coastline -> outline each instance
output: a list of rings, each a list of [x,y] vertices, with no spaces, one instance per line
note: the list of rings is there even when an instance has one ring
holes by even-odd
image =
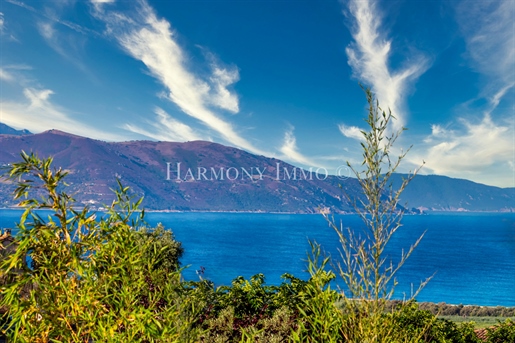
[[[241,211],[235,210],[231,211],[225,210],[216,211],[216,210],[211,211],[207,210],[187,210],[151,209],[153,210],[144,209],[145,212],[150,213],[218,213],[227,214],[236,213],[249,214],[278,214],[293,215],[291,214],[300,215],[317,215],[324,214],[321,212],[299,212],[265,211],[257,210],[259,211]],[[457,214],[507,214],[511,213],[515,215],[515,211],[503,211],[499,210],[495,211],[480,211],[458,210],[432,210],[419,213],[406,212],[402,215],[407,216],[434,215]],[[359,214],[356,212],[329,212],[330,215],[354,215]],[[0,207],[0,210],[13,210],[24,211],[25,208],[15,206],[11,207]],[[94,208],[90,208],[94,211],[99,212],[107,212],[106,210]],[[74,209],[82,209],[85,207],[77,207]]]

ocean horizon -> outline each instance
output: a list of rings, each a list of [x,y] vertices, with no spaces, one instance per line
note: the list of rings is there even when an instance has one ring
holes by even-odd
[[[433,277],[416,298],[419,302],[426,301],[438,303],[490,306],[515,306],[515,213],[467,212],[438,212],[425,215],[408,215],[403,218],[403,225],[393,237],[385,252],[394,262],[424,233],[422,241],[397,275],[397,284],[394,299],[407,298],[427,277]],[[302,279],[308,279],[306,258],[310,250],[309,242],[314,241],[321,245],[323,251],[334,259],[338,256],[338,237],[321,214],[295,214],[212,212],[148,212],[144,218],[151,227],[161,223],[175,234],[176,239],[184,245],[185,253],[181,261],[184,267],[183,276],[186,280],[199,280],[198,271],[203,270],[203,278],[211,280],[217,285],[227,285],[238,276],[249,277],[259,272],[265,275],[267,284],[276,285],[282,283],[281,274],[288,273]],[[0,228],[13,227],[22,214],[18,209],[0,209]],[[335,221],[355,230],[363,229],[363,224],[356,214],[334,215]],[[341,285],[341,280],[336,279],[334,287]]]

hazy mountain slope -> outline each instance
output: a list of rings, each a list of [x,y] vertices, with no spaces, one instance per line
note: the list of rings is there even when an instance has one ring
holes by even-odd
[[[139,195],[145,195],[144,207],[151,209],[218,211],[268,211],[309,213],[318,211],[320,206],[329,207],[338,212],[351,210],[350,206],[341,200],[342,191],[335,182],[324,182],[313,177],[313,180],[299,180],[277,179],[276,164],[280,163],[281,167],[292,171],[294,167],[278,160],[250,154],[241,150],[214,143],[201,141],[181,143],[140,141],[111,143],[94,140],[72,135],[55,130],[51,130],[40,134],[20,137],[0,136],[0,164],[6,164],[19,160],[20,150],[37,152],[40,157],[54,156],[54,165],[62,167],[71,171],[67,181],[70,185],[70,190],[80,202],[89,202],[98,206],[109,203],[113,198],[109,188],[115,187],[115,178],[119,177],[125,185],[129,186]],[[198,178],[198,168],[214,168],[215,172],[224,171],[224,178],[202,177]],[[176,169],[177,162],[181,162],[182,174],[179,178],[173,173],[168,181],[167,162],[171,164],[170,170]],[[7,192],[8,186],[4,184],[1,201],[4,206],[12,203]],[[356,193],[356,180],[349,180],[343,186]],[[242,168],[254,175],[254,180],[243,174]],[[193,172],[193,177],[184,178],[189,167]],[[264,175],[260,178],[255,168],[259,168]],[[228,178],[226,172],[228,168],[232,168]],[[239,172],[239,177],[235,178],[235,170]]]
[[[403,203],[408,201],[409,207],[421,208],[425,210],[452,211],[510,211],[515,208],[515,188],[502,188],[480,184],[464,179],[457,179],[444,176],[432,175],[417,175],[408,186],[403,193],[401,198]],[[400,185],[401,179],[404,175],[394,175],[394,186]]]
[[[210,142],[200,141],[182,143],[141,141],[121,142],[104,142],[52,130],[40,134],[16,136],[10,135],[0,135],[0,166],[20,160],[20,150],[37,152],[40,157],[54,156],[54,166],[61,166],[71,172],[67,180],[70,185],[69,190],[80,202],[100,206],[111,203],[113,196],[110,188],[115,187],[117,177],[121,179],[123,184],[130,186],[137,195],[145,197],[144,205],[147,209],[162,210],[228,211],[256,211],[312,213],[322,208],[328,208],[336,212],[349,212],[353,209],[343,198],[344,191],[353,197],[361,195],[356,179],[340,180],[332,175],[321,181],[315,175],[303,174],[299,168],[293,178],[294,167],[277,159],[254,155],[238,149]],[[515,189],[505,189],[478,184],[470,181],[432,175],[426,176],[419,175],[415,178],[402,195],[402,204],[408,202],[408,208],[451,211],[512,211],[515,207]],[[14,186],[5,182],[0,184],[0,206],[6,207],[14,204],[10,194]],[[394,175],[395,183],[399,185],[402,175]],[[284,173],[284,168],[289,172],[289,176]]]
[[[17,135],[22,135],[31,134],[31,132],[25,129],[23,130],[17,130],[6,125],[7,124],[0,123],[0,134]]]

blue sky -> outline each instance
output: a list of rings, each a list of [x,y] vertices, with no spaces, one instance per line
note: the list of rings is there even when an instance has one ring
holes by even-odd
[[[302,167],[324,167],[333,172],[347,161],[359,166],[361,157],[359,129],[365,129],[366,99],[358,83],[371,87],[383,108],[390,108],[397,118],[392,128],[408,127],[396,144],[397,149],[413,147],[399,171],[409,171],[426,161],[421,173],[445,175],[503,187],[515,187],[515,1],[329,1],[230,1],[70,0],[36,1],[0,0],[0,121],[18,129],[25,128],[35,133],[55,129],[93,138],[112,141],[151,139],[171,141],[208,140],[241,148],[253,153],[276,157]]]

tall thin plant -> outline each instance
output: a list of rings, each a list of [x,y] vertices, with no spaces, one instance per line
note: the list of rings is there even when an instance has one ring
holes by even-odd
[[[393,157],[393,145],[405,128],[390,133],[390,127],[394,117],[390,111],[383,111],[369,89],[364,89],[369,106],[366,121],[369,131],[361,131],[363,138],[361,144],[363,151],[362,168],[356,169],[347,161],[348,167],[352,170],[362,190],[362,196],[357,199],[345,194],[364,224],[365,230],[353,230],[344,226],[342,222],[337,223],[334,218],[324,214],[330,225],[338,235],[341,247],[339,260],[335,262],[336,271],[344,281],[343,298],[346,322],[349,326],[345,338],[349,341],[365,341],[382,342],[395,337],[394,333],[388,330],[384,323],[387,301],[392,298],[397,283],[395,276],[420,242],[423,235],[411,245],[407,251],[402,251],[399,261],[395,262],[385,256],[386,248],[392,237],[402,226],[401,221],[405,211],[400,202],[401,194],[420,169],[422,165],[403,178],[399,187],[394,190],[392,177],[409,150],[401,151],[397,157]],[[415,293],[410,295],[412,299],[430,279],[426,279]]]

